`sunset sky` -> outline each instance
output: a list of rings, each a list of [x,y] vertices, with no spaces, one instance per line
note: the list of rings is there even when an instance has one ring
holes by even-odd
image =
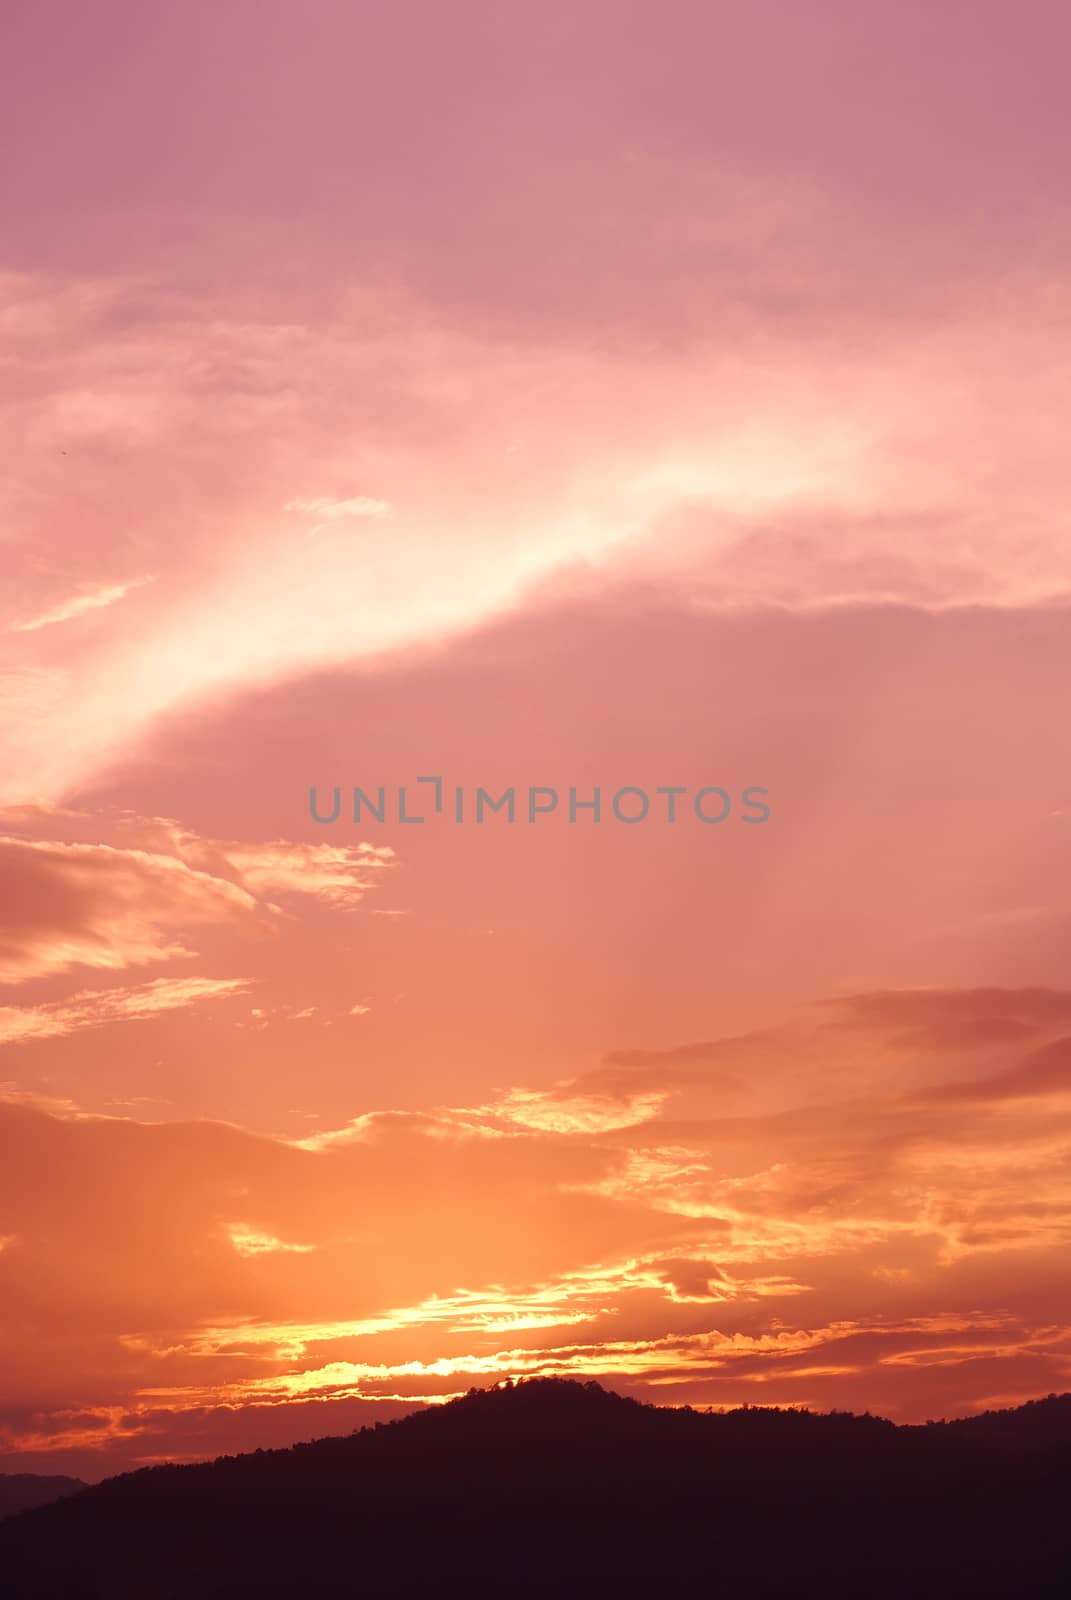
[[[1071,1388],[1071,517],[1070,9],[1059,0],[450,1],[38,0],[4,13],[0,192],[0,1471],[108,1473],[340,1432],[518,1374],[573,1374],[664,1404],[869,1408],[900,1421],[957,1415]],[[616,790],[685,789],[674,823],[662,798],[637,825],[612,816]],[[518,815],[454,818],[453,795],[516,788]],[[699,820],[691,796],[710,786],[734,801],[724,823]],[[387,791],[387,818],[353,821],[352,788]],[[748,785],[767,791],[768,820],[748,826],[737,800]],[[311,817],[309,787],[343,794],[337,822]],[[559,809],[528,821],[531,787],[557,789]],[[568,817],[568,789],[603,806]],[[424,823],[397,820],[401,785]]]

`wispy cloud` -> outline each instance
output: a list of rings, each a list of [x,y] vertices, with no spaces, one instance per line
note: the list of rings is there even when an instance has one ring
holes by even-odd
[[[327,521],[349,518],[365,518],[383,516],[390,511],[390,504],[383,500],[365,496],[357,496],[343,499],[333,499],[329,497],[306,497],[293,499],[287,502],[284,510],[318,517]]]
[[[245,992],[249,986],[247,980],[189,977],[172,979],[161,978],[141,986],[82,993],[64,1002],[28,1007],[0,1007],[0,1045],[65,1036],[79,1029],[101,1026],[111,1022],[143,1019],[159,1013]]]
[[[1047,1350],[1068,1345],[1071,1330],[1061,1327],[1038,1329],[1016,1339],[1014,1322],[1007,1317],[968,1313],[891,1319],[847,1320],[812,1328],[780,1328],[756,1335],[715,1330],[645,1339],[628,1338],[550,1347],[516,1347],[394,1362],[335,1360],[306,1370],[188,1389],[156,1387],[139,1390],[139,1396],[195,1407],[207,1404],[280,1403],[312,1395],[352,1398],[374,1398],[379,1385],[463,1379],[461,1386],[491,1377],[518,1376],[637,1379],[651,1386],[732,1381],[745,1384],[851,1375],[872,1364],[912,1367],[958,1363],[972,1358],[1008,1356],[1027,1346]],[[817,1364],[806,1358],[827,1351],[831,1353]]]
[[[71,620],[92,611],[105,608],[119,602],[130,593],[153,582],[153,574],[119,583],[104,585],[75,594],[61,601],[28,620],[13,624],[9,631],[16,633],[34,632],[45,627]]]
[[[229,1226],[227,1232],[230,1242],[238,1254],[246,1257],[268,1254],[309,1254],[317,1247],[313,1245],[282,1241],[272,1235],[243,1224],[236,1223]]]
[[[277,893],[310,895],[338,908],[356,903],[373,884],[376,878],[394,859],[394,851],[389,847],[361,843],[351,846],[286,842],[246,843],[234,841],[216,845],[247,886],[256,894]]]

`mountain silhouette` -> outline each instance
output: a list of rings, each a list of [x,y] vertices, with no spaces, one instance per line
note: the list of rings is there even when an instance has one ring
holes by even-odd
[[[0,1519],[77,1492],[87,1487],[83,1481],[75,1477],[29,1474],[0,1474]]]
[[[212,1597],[430,1596],[537,1597],[675,1595],[847,1597],[1052,1596],[1071,1594],[1071,1548],[1065,1529],[1071,1482],[1071,1394],[949,1423],[901,1427],[878,1417],[745,1408],[725,1415],[641,1404],[588,1383],[533,1379],[468,1396],[356,1434],[194,1465],[154,1467],[115,1478],[0,1524],[0,1594],[15,1600],[202,1600]]]

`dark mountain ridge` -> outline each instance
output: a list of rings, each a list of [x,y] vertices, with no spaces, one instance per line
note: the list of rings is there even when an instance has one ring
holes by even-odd
[[[464,1592],[465,1596],[667,1594],[701,1586],[707,1594],[890,1596],[1066,1595],[1071,1592],[1071,1550],[1063,1529],[1071,1482],[1071,1394],[957,1422],[904,1427],[870,1415],[747,1409],[719,1415],[644,1405],[591,1384],[537,1378],[487,1391],[347,1436],[189,1466],[155,1467],[113,1478],[66,1500],[25,1513],[0,1527],[0,1594],[13,1600],[196,1600],[211,1596],[334,1596],[381,1591],[395,1597]]]

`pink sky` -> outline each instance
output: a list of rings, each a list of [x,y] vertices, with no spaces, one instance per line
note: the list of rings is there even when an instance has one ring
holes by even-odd
[[[835,1404],[920,1419],[1068,1387],[1069,991],[1069,361],[1068,10],[1055,4],[489,4],[193,3],[165,8],[96,0],[25,8],[5,28],[2,297],[0,631],[0,1470],[106,1472],[336,1431],[518,1371],[581,1373],[663,1402]],[[429,772],[466,788],[681,786],[768,789],[768,824],[604,823],[314,823],[308,788],[397,787]]]

